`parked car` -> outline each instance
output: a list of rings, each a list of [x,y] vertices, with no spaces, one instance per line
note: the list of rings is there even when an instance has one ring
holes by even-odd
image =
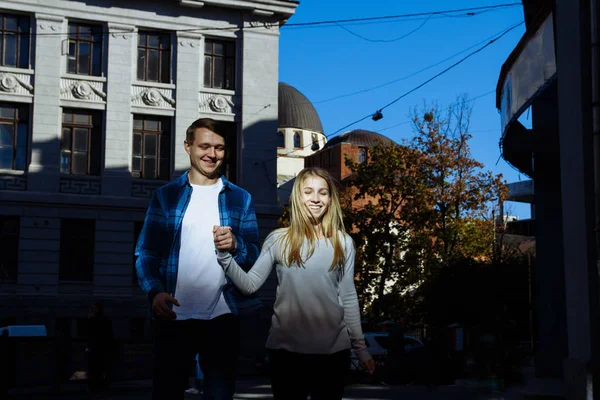
[[[389,343],[389,332],[368,332],[364,333],[365,341],[369,352],[379,365],[385,364]],[[420,349],[424,348],[424,344],[418,339],[414,337],[404,335],[405,353],[410,353]],[[361,367],[353,349],[351,352],[351,370],[359,370]]]

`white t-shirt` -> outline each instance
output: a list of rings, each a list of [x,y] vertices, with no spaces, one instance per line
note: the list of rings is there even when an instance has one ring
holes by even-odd
[[[224,298],[222,289],[226,283],[225,275],[217,260],[212,230],[215,225],[220,226],[218,203],[218,195],[224,185],[220,179],[213,186],[192,185],[192,195],[184,216],[182,224],[178,271],[175,296],[181,307],[174,307],[178,320],[189,319],[212,319],[218,316],[231,312]]]

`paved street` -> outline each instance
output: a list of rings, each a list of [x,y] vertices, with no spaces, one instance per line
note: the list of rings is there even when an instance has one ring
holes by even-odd
[[[424,386],[400,386],[370,385],[362,384],[350,386],[346,389],[345,400],[377,400],[400,399],[423,400],[507,400],[516,398],[499,393],[483,393],[469,388],[453,386],[442,386],[429,388]],[[133,400],[150,398],[150,381],[135,381],[115,384],[110,393],[102,399],[113,400],[129,399]],[[77,385],[59,394],[44,392],[33,393],[32,391],[15,393],[9,398],[13,399],[34,400],[39,399],[56,400],[63,399],[68,400],[91,399],[95,398],[85,392],[85,386]],[[251,380],[247,379],[238,381],[238,388],[235,399],[272,399],[271,391],[268,381],[263,378]],[[203,396],[186,394],[186,400],[201,400]]]

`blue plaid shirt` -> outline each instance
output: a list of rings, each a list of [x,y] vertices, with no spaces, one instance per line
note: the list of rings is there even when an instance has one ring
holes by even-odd
[[[153,195],[135,251],[137,257],[136,270],[140,286],[147,294],[151,304],[157,293],[166,292],[175,296],[178,269],[182,222],[193,191],[188,179],[188,171],[180,177],[156,190]],[[230,226],[236,240],[236,248],[232,253],[235,260],[246,270],[250,269],[259,255],[259,237],[256,217],[250,194],[246,191],[228,181],[225,177],[221,177],[224,186],[218,195],[219,214],[221,226]],[[223,291],[224,297],[233,314],[244,314],[260,308],[260,302],[257,296],[243,296],[234,286],[228,277]]]

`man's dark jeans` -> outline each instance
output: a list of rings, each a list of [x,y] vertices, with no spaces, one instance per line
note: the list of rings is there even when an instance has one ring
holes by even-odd
[[[153,400],[176,400],[184,398],[184,392],[187,387],[191,364],[198,353],[200,366],[204,374],[203,400],[232,400],[235,390],[235,378],[239,352],[239,318],[231,314],[226,314],[210,320],[156,320],[153,337]]]

